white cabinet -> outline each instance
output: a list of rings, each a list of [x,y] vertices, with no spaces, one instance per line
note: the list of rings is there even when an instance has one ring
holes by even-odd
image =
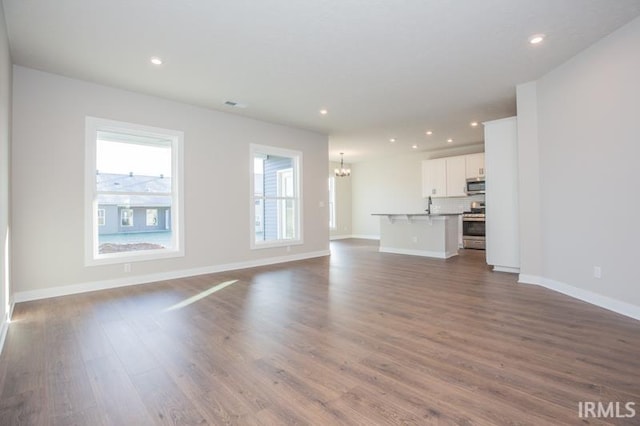
[[[467,156],[456,156],[422,161],[422,179],[423,197],[463,197],[467,195],[465,191],[467,174]],[[484,157],[483,155],[482,163],[484,163]],[[481,165],[484,171],[484,164]]]
[[[422,187],[423,197],[446,197],[446,160],[442,158],[440,159],[428,160],[422,161]]]
[[[446,195],[449,197],[462,197],[466,196],[466,156],[457,156],[445,158],[446,162],[446,185],[447,191]]]
[[[466,178],[477,178],[485,176],[485,153],[478,153],[476,154],[472,154],[466,155]]]
[[[487,173],[486,180],[486,259],[488,264],[493,265],[494,270],[515,273],[519,272],[520,263],[519,250],[519,227],[518,214],[517,125],[516,116],[484,123],[485,127],[485,150]]]

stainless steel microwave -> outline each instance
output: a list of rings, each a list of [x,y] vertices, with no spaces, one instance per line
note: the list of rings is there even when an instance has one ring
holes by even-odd
[[[472,178],[466,180],[466,194],[468,195],[481,194],[485,194],[485,182],[484,178]]]

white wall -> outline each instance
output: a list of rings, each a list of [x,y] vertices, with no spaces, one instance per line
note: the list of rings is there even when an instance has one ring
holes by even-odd
[[[136,276],[146,277],[185,271],[191,273],[221,265],[249,263],[290,256],[303,257],[328,253],[327,171],[328,167],[328,147],[325,135],[268,123],[63,77],[21,67],[14,67],[12,200],[14,251],[12,267],[15,290],[31,297],[46,294],[50,288],[89,283],[112,283],[135,281]],[[124,273],[122,265],[84,267],[83,262],[84,145],[85,115],[183,131],[185,163],[185,257],[165,260],[132,263],[132,273]],[[250,250],[249,143],[255,143],[299,150],[303,152],[303,246]]]
[[[9,217],[10,213],[9,200],[9,182],[10,174],[9,170],[10,144],[10,132],[12,69],[3,8],[0,2],[0,351],[4,339],[9,311],[9,304],[12,292],[10,288],[9,275],[8,248]]]
[[[541,213],[539,230],[527,230],[541,234],[541,277],[551,287],[570,286],[573,291],[593,300],[595,295],[638,307],[635,311],[640,316],[640,282],[637,269],[640,233],[636,222],[640,205],[638,187],[640,156],[640,143],[638,121],[640,114],[640,17],[600,41],[537,81],[537,120],[538,124],[540,201]],[[602,279],[594,278],[593,266],[602,267]],[[536,226],[534,221],[522,226]]]
[[[380,218],[370,215],[374,213],[417,212],[425,209],[426,205],[421,193],[421,166],[422,156],[416,154],[393,157],[352,164],[352,215],[353,233],[354,237],[374,238],[379,237],[380,231],[379,224]]]
[[[429,152],[414,153],[352,164],[352,219],[353,233],[354,237],[379,238],[380,233],[379,218],[370,215],[374,213],[395,213],[422,212],[426,207],[426,201],[422,196],[422,184],[421,165],[423,160],[428,159],[482,152],[484,147],[481,143],[476,145]],[[434,199],[434,204],[439,202]]]
[[[345,177],[335,177],[336,187],[336,229],[329,230],[331,238],[349,237],[352,233],[352,188],[351,179],[350,175]],[[329,176],[335,176],[334,170],[340,167],[340,162],[330,162],[329,167]],[[345,168],[351,168],[350,164],[345,163]]]

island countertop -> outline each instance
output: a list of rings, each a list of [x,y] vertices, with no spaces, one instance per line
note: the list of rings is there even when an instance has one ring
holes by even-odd
[[[416,212],[412,213],[375,213],[371,215],[380,217],[380,252],[414,255],[446,259],[458,254],[458,225],[460,214],[456,213],[439,213]]]
[[[461,213],[432,213],[422,212],[418,212],[416,213],[372,213],[372,215],[377,216],[458,216],[463,214]]]

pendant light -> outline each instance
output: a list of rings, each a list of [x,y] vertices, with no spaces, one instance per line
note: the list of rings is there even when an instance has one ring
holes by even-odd
[[[339,177],[343,177],[350,176],[351,174],[351,170],[349,169],[344,168],[344,164],[343,157],[344,153],[340,153],[341,157],[340,166],[339,170],[337,167],[334,171],[336,176]]]

